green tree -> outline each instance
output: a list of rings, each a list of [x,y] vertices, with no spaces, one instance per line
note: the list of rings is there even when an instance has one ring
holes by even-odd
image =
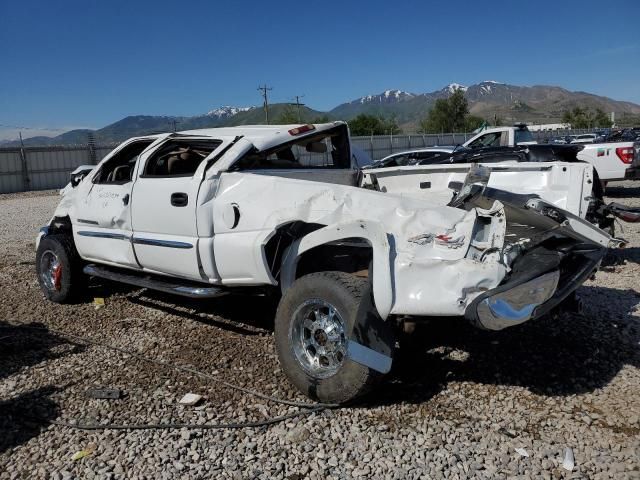
[[[393,117],[387,119],[381,118],[384,134],[393,135],[397,135],[401,133],[401,130],[398,125],[395,116],[391,116]]]
[[[465,131],[467,124],[467,118],[469,113],[468,104],[462,89],[458,89],[446,99],[438,99],[426,117],[419,123],[419,133],[425,133],[456,132]],[[470,123],[474,123],[475,116],[471,118]]]
[[[310,123],[318,124],[321,123],[328,123],[330,120],[328,116],[329,115],[322,115],[312,119]]]
[[[577,106],[570,110],[568,110],[563,113],[562,120],[565,123],[570,123],[573,128],[603,128],[611,127],[612,123],[606,113],[602,109],[598,108],[591,110]]]
[[[356,136],[399,134],[400,130],[394,118],[388,119],[377,116],[365,114],[360,114],[348,122],[351,135]]]
[[[282,111],[273,124],[285,124],[283,125],[291,124],[295,124],[300,123],[298,117],[298,113],[295,107],[291,105],[285,105]]]
[[[465,123],[464,130],[467,132],[475,130],[483,125],[487,123],[484,119],[474,115],[466,115],[465,119]]]
[[[611,121],[609,116],[602,110],[598,108],[595,110],[594,121],[594,126],[600,128],[610,128],[613,124]]]

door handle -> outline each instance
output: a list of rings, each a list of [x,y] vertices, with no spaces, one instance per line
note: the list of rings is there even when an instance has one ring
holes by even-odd
[[[129,202],[130,196],[129,194],[126,194],[122,199],[124,205],[127,206]]]
[[[188,205],[188,195],[185,193],[181,192],[171,193],[171,205],[177,207],[184,207]]]

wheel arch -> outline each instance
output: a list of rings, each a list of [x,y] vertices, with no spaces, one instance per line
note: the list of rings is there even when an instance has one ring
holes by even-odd
[[[280,277],[280,284],[283,294],[300,275],[299,266],[305,256],[319,247],[331,247],[334,242],[348,240],[358,240],[366,242],[369,246],[371,257],[369,272],[369,277],[372,284],[373,294],[376,309],[381,318],[386,319],[392,308],[394,296],[394,290],[391,263],[391,250],[389,238],[383,226],[378,222],[359,220],[354,222],[334,224],[317,229],[294,241],[287,249],[283,256]],[[320,268],[314,271],[321,271],[324,269]]]
[[[48,235],[63,234],[67,235],[75,249],[75,244],[72,232],[72,223],[70,218],[67,214],[66,216],[54,216],[46,225],[41,228],[37,237],[35,247],[36,245],[36,251],[42,238]]]

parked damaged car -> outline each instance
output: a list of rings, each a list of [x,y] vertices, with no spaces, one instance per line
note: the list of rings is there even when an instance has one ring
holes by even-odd
[[[595,272],[608,246],[618,242],[604,231],[565,208],[534,193],[514,193],[488,183],[475,168],[466,172],[455,196],[441,194],[443,189],[424,188],[420,197],[398,193],[366,183],[372,179],[353,167],[348,125],[338,122],[317,125],[253,126],[199,130],[134,138],[121,144],[64,195],[52,218],[37,237],[37,276],[45,296],[53,302],[67,302],[87,283],[87,277],[104,278],[186,297],[211,298],[236,292],[279,295],[274,338],[282,368],[292,383],[305,395],[325,402],[344,403],[362,395],[390,371],[398,329],[405,318],[464,317],[481,329],[500,330],[540,317],[558,306]],[[554,184],[553,190],[569,199],[573,184],[568,181]]]

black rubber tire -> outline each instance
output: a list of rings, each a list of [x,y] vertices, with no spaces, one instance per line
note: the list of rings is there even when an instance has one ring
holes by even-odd
[[[279,304],[275,321],[275,338],[278,354],[283,371],[296,388],[312,399],[327,403],[340,404],[348,402],[366,393],[385,376],[348,358],[347,358],[336,373],[327,378],[316,378],[307,373],[298,362],[289,339],[289,331],[294,312],[303,303],[311,298],[318,298],[327,302],[334,306],[345,323],[345,332],[349,339],[357,319],[365,319],[359,323],[367,330],[369,341],[376,343],[368,346],[392,356],[395,345],[395,336],[390,324],[379,317],[373,303],[370,283],[366,279],[338,271],[329,271],[309,274],[300,278],[286,291]]]
[[[77,297],[81,290],[86,277],[82,272],[82,264],[72,239],[68,234],[51,234],[43,237],[40,241],[36,254],[36,271],[41,290],[47,299],[56,303],[68,303]],[[59,290],[51,290],[44,283],[41,277],[41,257],[48,250],[52,251],[57,257],[62,266]]]

